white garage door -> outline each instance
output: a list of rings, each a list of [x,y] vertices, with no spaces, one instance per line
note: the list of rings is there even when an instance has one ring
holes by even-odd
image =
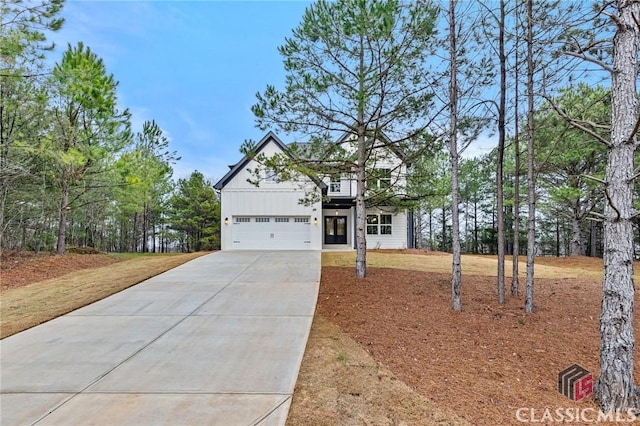
[[[277,249],[281,250],[288,249],[310,249],[310,217],[257,217],[235,216],[233,219],[233,228],[232,232],[234,249]]]

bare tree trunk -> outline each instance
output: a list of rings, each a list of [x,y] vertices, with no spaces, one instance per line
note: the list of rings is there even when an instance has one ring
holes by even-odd
[[[514,126],[514,148],[515,162],[514,166],[515,170],[514,177],[514,203],[513,207],[514,211],[513,228],[512,275],[511,292],[512,296],[519,296],[519,254],[520,214],[520,148],[519,140],[520,136],[519,119],[519,75],[518,71],[519,57],[519,34],[517,31],[516,36],[515,61],[515,97],[514,101],[515,105]],[[516,19],[519,14],[516,9]]]
[[[505,239],[504,206],[504,193],[503,170],[505,138],[506,90],[506,65],[505,40],[505,4],[504,0],[500,0],[499,45],[500,79],[500,93],[498,117],[498,147],[496,167],[497,203],[497,237],[498,241],[497,248],[498,253],[497,278],[497,283],[498,303],[502,305],[505,301]]]
[[[66,224],[66,220],[68,205],[69,185],[67,179],[63,176],[62,182],[61,195],[61,199],[59,211],[59,217],[58,232],[56,250],[57,255],[61,255],[65,253]]]
[[[457,138],[457,112],[458,104],[457,69],[457,49],[455,12],[456,0],[449,0],[449,38],[450,72],[449,97],[450,107],[450,131],[449,135],[450,145],[450,156],[452,179],[452,280],[451,286],[452,298],[452,306],[454,311],[461,311],[461,259],[459,221],[459,189],[458,174],[459,162]]]
[[[593,257],[597,257],[597,225],[596,221],[592,220],[590,222],[590,245],[589,256]]]
[[[414,247],[418,249],[423,249],[422,235],[423,227],[423,223],[422,212],[420,208],[417,208],[415,212],[414,218],[415,222],[414,239]]]
[[[444,202],[443,200],[442,213],[442,236],[441,251],[445,252],[447,249],[446,238],[447,240],[446,225],[446,207]]]
[[[600,375],[596,384],[596,396],[603,411],[621,411],[640,408],[633,375],[635,342],[633,324],[634,312],[633,239],[632,218],[634,213],[633,200],[634,153],[639,144],[637,137],[639,118],[637,89],[638,69],[638,53],[640,49],[640,27],[637,20],[640,15],[640,3],[636,0],[617,0],[617,31],[614,38],[614,53],[612,79],[612,100],[611,139],[608,151],[606,174],[606,196],[604,228],[604,273],[600,322]]]
[[[366,178],[364,165],[358,166],[357,175],[356,213],[356,276],[363,279],[366,275],[366,211],[365,198]]]
[[[152,253],[156,253],[156,240],[157,234],[156,229],[156,225],[155,223],[151,225],[152,233],[152,246],[151,251]]]
[[[474,231],[474,253],[477,254],[479,253],[479,233],[477,217],[478,217],[477,206],[477,200],[474,200]]]
[[[559,218],[556,217],[556,257],[560,257],[561,252],[560,245],[560,225]]]
[[[533,94],[534,84],[533,80],[534,76],[533,47],[533,0],[527,0],[527,96],[528,100],[527,123],[527,153],[528,215],[527,256],[527,267],[525,297],[525,313],[532,313],[534,305],[534,273],[535,251],[535,216],[536,196],[534,176],[534,101]]]
[[[144,253],[148,252],[148,239],[149,217],[149,212],[148,203],[145,201],[143,204],[142,230],[142,247],[141,251]]]
[[[132,228],[132,244],[131,248],[133,253],[137,252],[137,230],[138,216],[137,212],[134,214]]]
[[[364,105],[359,103],[357,115],[358,120],[357,127],[357,138],[356,197],[356,276],[363,279],[366,275],[366,207],[365,202],[366,180],[366,130],[364,120]],[[362,36],[360,36],[359,74],[361,77],[359,83],[359,92],[363,94],[365,81],[363,79],[365,69],[364,58],[364,41]]]
[[[581,227],[581,222],[575,216],[571,218],[572,228],[571,253],[571,256],[581,256],[585,254],[584,249],[582,228]]]
[[[465,222],[464,226],[465,242],[465,253],[468,253],[467,254],[471,252],[470,247],[469,228],[469,202],[468,197],[465,201]]]
[[[434,246],[433,245],[434,240],[433,235],[433,210],[429,208],[429,250],[433,250]]]

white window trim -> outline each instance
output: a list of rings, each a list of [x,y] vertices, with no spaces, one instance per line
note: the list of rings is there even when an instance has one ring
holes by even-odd
[[[366,235],[393,235],[393,215],[388,213],[382,213],[380,214],[367,214]],[[382,217],[389,217],[389,223],[382,223]],[[375,217],[375,223],[370,223],[369,220],[370,217]],[[390,232],[383,232],[383,230],[387,230]],[[370,232],[370,230],[373,231],[375,230],[375,232]]]

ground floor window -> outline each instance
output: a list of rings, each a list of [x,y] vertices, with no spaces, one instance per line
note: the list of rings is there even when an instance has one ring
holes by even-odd
[[[385,235],[392,235],[392,214],[371,214],[367,216],[367,226],[366,231],[368,235],[376,235],[380,234]]]
[[[380,234],[391,235],[392,233],[392,215],[388,214],[383,214],[381,215],[380,216]]]

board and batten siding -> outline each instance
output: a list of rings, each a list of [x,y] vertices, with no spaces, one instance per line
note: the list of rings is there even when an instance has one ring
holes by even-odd
[[[298,182],[285,181],[281,182],[271,182],[261,181],[258,187],[248,180],[255,181],[256,177],[251,171],[263,168],[258,163],[252,160],[229,181],[220,192],[221,200],[221,217],[222,221],[221,244],[223,250],[233,248],[233,235],[234,217],[309,217],[311,225],[310,234],[310,249],[319,250],[322,246],[322,212],[321,201],[309,206],[302,205],[299,201],[307,191],[319,191],[318,187],[309,180]],[[261,152],[268,156],[282,151],[273,143],[268,143]],[[319,219],[317,224],[313,223],[315,218]],[[227,224],[223,223],[227,218]]]
[[[384,214],[392,214],[392,234],[390,235],[386,234],[366,235],[367,245],[367,249],[407,249],[407,214],[405,210],[402,210],[397,212],[381,212]],[[380,214],[380,211],[376,209],[368,209],[366,214]]]
[[[300,204],[299,200],[302,194],[289,191],[263,190],[259,191],[235,190],[224,190],[221,195],[221,202],[224,207],[225,203],[228,209],[224,208],[222,209],[230,213],[223,217],[240,216],[310,216],[315,213],[319,221],[320,219],[320,208],[315,212],[307,206]],[[311,220],[315,219],[312,215]]]

